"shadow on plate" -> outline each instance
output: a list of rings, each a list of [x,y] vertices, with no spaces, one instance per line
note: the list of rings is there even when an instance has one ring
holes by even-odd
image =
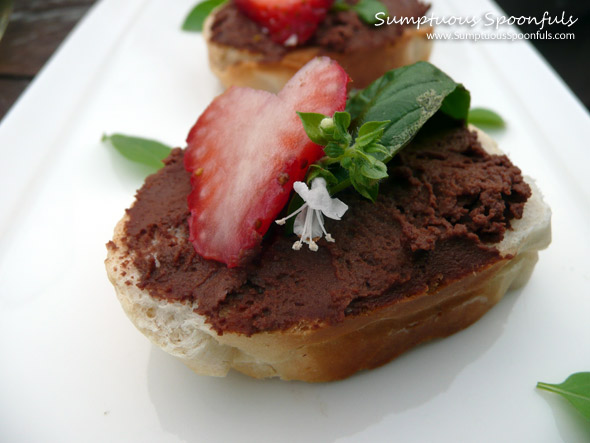
[[[185,441],[279,441],[283,442],[316,441],[327,442],[359,433],[389,416],[394,416],[418,407],[446,391],[463,369],[484,355],[502,333],[503,327],[520,292],[513,291],[497,306],[474,325],[448,338],[431,342],[420,346],[380,368],[362,372],[346,380],[331,383],[311,384],[300,382],[286,382],[274,379],[256,380],[234,372],[223,378],[197,376],[181,363],[157,348],[152,349],[148,366],[149,393],[163,429]]]

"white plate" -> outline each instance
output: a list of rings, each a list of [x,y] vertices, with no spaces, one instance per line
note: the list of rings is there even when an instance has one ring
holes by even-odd
[[[471,90],[474,104],[496,108],[509,122],[507,130],[493,134],[525,173],[535,177],[553,209],[554,242],[542,255],[530,283],[523,289],[510,294],[478,323],[452,337],[417,348],[388,365],[337,383],[316,385],[253,380],[235,373],[223,379],[196,376],[173,358],[150,345],[125,318],[104,271],[105,244],[146,173],[100,143],[102,132],[125,132],[181,145],[192,123],[221,88],[208,70],[204,43],[199,35],[180,32],[180,24],[195,0],[168,2],[161,0],[103,0],[85,18],[1,124],[0,129],[0,431],[1,441],[393,441],[580,441],[590,436],[590,427],[560,398],[535,390],[536,381],[560,382],[571,373],[590,369],[589,173],[590,118],[576,99],[527,43],[437,43],[432,60]],[[487,1],[436,1],[437,14],[477,15],[498,9]]]

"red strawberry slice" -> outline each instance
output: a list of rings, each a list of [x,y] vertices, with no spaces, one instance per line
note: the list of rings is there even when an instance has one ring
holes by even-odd
[[[268,30],[270,37],[277,43],[292,46],[303,44],[312,36],[320,22],[324,19],[334,0],[234,0],[236,5],[246,16]]]
[[[259,90],[233,87],[214,100],[200,117],[188,135],[184,166],[191,174],[192,191],[188,198],[190,212],[190,239],[198,253],[205,258],[221,261],[232,267],[244,262],[260,242],[272,222],[287,202],[294,182],[304,179],[308,166],[323,156],[322,148],[310,141],[296,112],[312,112],[330,115],[345,108],[348,74],[334,61],[324,57],[314,59],[307,64],[289,81],[278,95]]]

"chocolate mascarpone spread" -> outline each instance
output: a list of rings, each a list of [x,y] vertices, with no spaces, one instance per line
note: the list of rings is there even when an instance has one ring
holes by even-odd
[[[264,238],[260,255],[244,267],[229,269],[223,264],[201,258],[188,240],[188,219],[187,196],[190,191],[189,174],[183,169],[183,150],[174,150],[161,170],[147,179],[128,215],[123,242],[136,255],[132,262],[141,275],[140,282],[126,281],[150,293],[154,297],[175,301],[198,301],[197,309],[218,333],[235,332],[249,335],[260,331],[279,330],[304,322],[308,325],[339,322],[347,316],[362,313],[447,284],[491,265],[502,258],[493,244],[501,240],[512,219],[522,217],[525,202],[532,193],[518,170],[506,156],[489,155],[480,146],[476,134],[462,127],[438,134],[436,138],[416,140],[389,163],[390,178],[381,184],[377,203],[371,203],[352,191],[345,191],[337,196],[350,206],[342,221],[327,220],[327,229],[336,240],[335,244],[320,240],[318,252],[307,250],[293,251],[291,247],[297,237],[285,234],[282,227],[274,226]]]
[[[346,53],[380,47],[388,43],[392,43],[402,35],[404,26],[397,24],[376,26],[367,24],[360,20],[356,11],[330,11],[324,20],[318,27],[313,37],[301,47],[316,46],[330,52]],[[216,13],[211,29],[212,33],[211,40],[219,44],[263,54],[265,59],[270,61],[282,58],[290,49],[280,44],[273,42],[260,26],[241,13],[231,1]],[[386,6],[390,16],[403,17],[422,17],[430,7],[417,0],[381,0]],[[353,4],[358,0],[349,0],[348,3]]]

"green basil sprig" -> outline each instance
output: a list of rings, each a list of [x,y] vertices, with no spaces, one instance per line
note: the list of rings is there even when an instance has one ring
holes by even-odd
[[[307,178],[308,183],[318,176],[323,177],[330,187],[330,191],[333,195],[350,184],[363,196],[373,201],[377,198],[378,181],[388,176],[385,163],[390,160],[389,152],[380,142],[385,126],[390,122],[368,122],[361,126],[354,141],[348,130],[352,119],[348,112],[336,112],[332,119],[321,114],[309,113],[298,113],[310,139],[316,143],[324,146],[325,157],[316,164],[311,165]],[[332,166],[338,167],[341,171],[333,170]]]
[[[563,382],[560,384],[550,384],[542,382],[537,382],[537,388],[552,392],[560,395],[569,401],[586,419],[590,420],[590,372],[579,372],[571,375]]]
[[[377,198],[379,181],[388,176],[386,165],[399,151],[407,145],[430,118],[437,112],[458,121],[466,121],[470,103],[470,94],[466,89],[430,63],[419,62],[412,65],[390,71],[363,90],[351,93],[345,112],[337,112],[331,119],[320,114],[299,113],[308,137],[316,143],[324,147],[325,157],[311,167],[307,180],[320,176],[326,179],[332,195],[352,185],[362,195],[372,201]]]
[[[166,158],[170,153],[172,148],[157,141],[143,138],[129,136],[121,134],[113,134],[109,136],[104,134],[101,141],[110,143],[121,155],[134,162],[139,163],[158,169],[164,166],[162,160]]]

